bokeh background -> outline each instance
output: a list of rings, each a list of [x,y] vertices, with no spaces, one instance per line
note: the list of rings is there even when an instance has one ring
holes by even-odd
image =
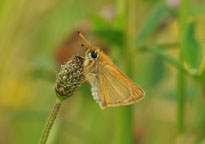
[[[50,111],[56,99],[54,88],[56,75],[61,65],[68,60],[70,56],[78,54],[83,56],[83,50],[80,46],[84,41],[76,34],[79,29],[91,43],[99,46],[108,55],[118,67],[144,89],[146,93],[145,99],[134,105],[117,108],[108,108],[102,111],[92,98],[89,84],[83,84],[72,97],[64,102],[48,140],[48,144],[205,144],[205,26],[205,0],[102,0],[23,0],[0,0],[0,144],[34,144],[38,143]]]

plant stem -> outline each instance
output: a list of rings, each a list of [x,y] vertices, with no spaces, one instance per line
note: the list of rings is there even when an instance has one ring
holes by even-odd
[[[154,46],[150,46],[146,48],[151,51],[151,52],[155,54],[159,57],[168,62],[178,69],[179,70],[183,72],[184,73],[188,74],[189,72],[184,68],[183,63],[180,62],[176,60],[168,54],[163,51],[160,47],[156,46],[152,45]]]
[[[200,81],[199,84],[200,90],[200,94],[197,100],[197,110],[196,108],[197,114],[197,118],[198,128],[200,132],[200,133],[197,138],[197,142],[195,143],[200,143],[202,140],[203,142],[205,130],[205,81]]]
[[[177,82],[177,86],[178,104],[178,113],[177,117],[178,129],[180,135],[183,134],[184,130],[184,113],[185,95],[185,78],[184,73],[179,70],[178,73]],[[181,1],[180,14],[180,21],[181,39],[181,47],[179,51],[179,60],[182,64],[184,62],[183,55],[183,50],[185,50],[185,39],[186,27],[188,11],[188,4],[187,0],[183,0]]]
[[[136,17],[135,19],[136,1],[134,0],[130,0],[126,1],[122,1],[124,2],[124,9],[123,14],[124,18],[123,41],[123,50],[122,48],[124,62],[125,66],[126,73],[131,79],[133,75],[133,62],[134,58],[133,54],[135,53],[134,47],[132,48],[133,44],[134,45],[135,31],[136,23],[135,25]],[[124,106],[119,108],[118,109],[116,124],[116,132],[115,143],[118,144],[132,144],[133,142],[133,112],[132,106]]]
[[[185,94],[185,78],[184,74],[188,74],[192,75],[185,69],[184,69],[182,56],[180,51],[180,62],[177,61],[170,56],[166,53],[165,53],[159,48],[155,46],[150,46],[148,49],[170,63],[178,69],[177,86],[177,97],[178,95],[177,103],[178,101],[177,107],[178,105],[177,112],[177,122],[179,134],[182,134],[184,130],[184,112]],[[192,76],[194,76],[193,74]],[[197,78],[196,76],[195,78]]]
[[[116,124],[115,135],[116,133],[115,142],[113,143],[118,144],[133,144],[133,140],[132,135],[133,130],[132,113],[132,107],[130,106],[125,106],[127,107],[122,107],[118,108]]]
[[[159,45],[146,45],[148,46],[144,46],[141,48],[140,49],[144,51],[149,51],[153,53],[154,54],[155,54],[163,60],[167,62],[173,66],[177,69],[184,73],[185,74],[186,74],[197,80],[205,79],[203,77],[203,75],[194,74],[184,68],[183,61],[180,60],[180,61],[177,60],[171,56],[162,49],[164,48]]]
[[[177,107],[178,111],[177,118],[178,128],[179,134],[182,134],[184,130],[184,111],[185,95],[185,82],[184,73],[179,70],[178,72],[177,83],[177,87],[178,103],[178,109]]]
[[[47,121],[46,125],[44,129],[40,140],[40,144],[46,144],[48,137],[50,133],[50,131],[56,118],[62,103],[62,100],[61,100],[57,98],[57,99],[54,105]]]

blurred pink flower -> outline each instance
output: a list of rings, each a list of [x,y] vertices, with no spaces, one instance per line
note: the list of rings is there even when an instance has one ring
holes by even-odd
[[[167,0],[167,2],[168,6],[172,7],[175,8],[173,7],[178,7],[180,4],[181,0]]]

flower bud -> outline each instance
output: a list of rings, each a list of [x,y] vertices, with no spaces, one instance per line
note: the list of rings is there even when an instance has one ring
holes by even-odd
[[[85,78],[84,74],[83,73],[83,68],[84,58],[83,58],[79,56],[73,56],[68,62],[63,65],[61,65],[60,72],[57,74],[56,79],[56,83],[55,90],[59,99],[63,100],[73,95],[74,91],[78,88]]]

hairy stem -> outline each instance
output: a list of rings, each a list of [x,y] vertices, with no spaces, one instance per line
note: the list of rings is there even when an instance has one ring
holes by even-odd
[[[54,105],[47,121],[46,125],[44,129],[40,140],[40,144],[46,144],[48,137],[50,133],[50,131],[56,118],[62,103],[62,102],[61,100],[57,98],[57,99]]]

